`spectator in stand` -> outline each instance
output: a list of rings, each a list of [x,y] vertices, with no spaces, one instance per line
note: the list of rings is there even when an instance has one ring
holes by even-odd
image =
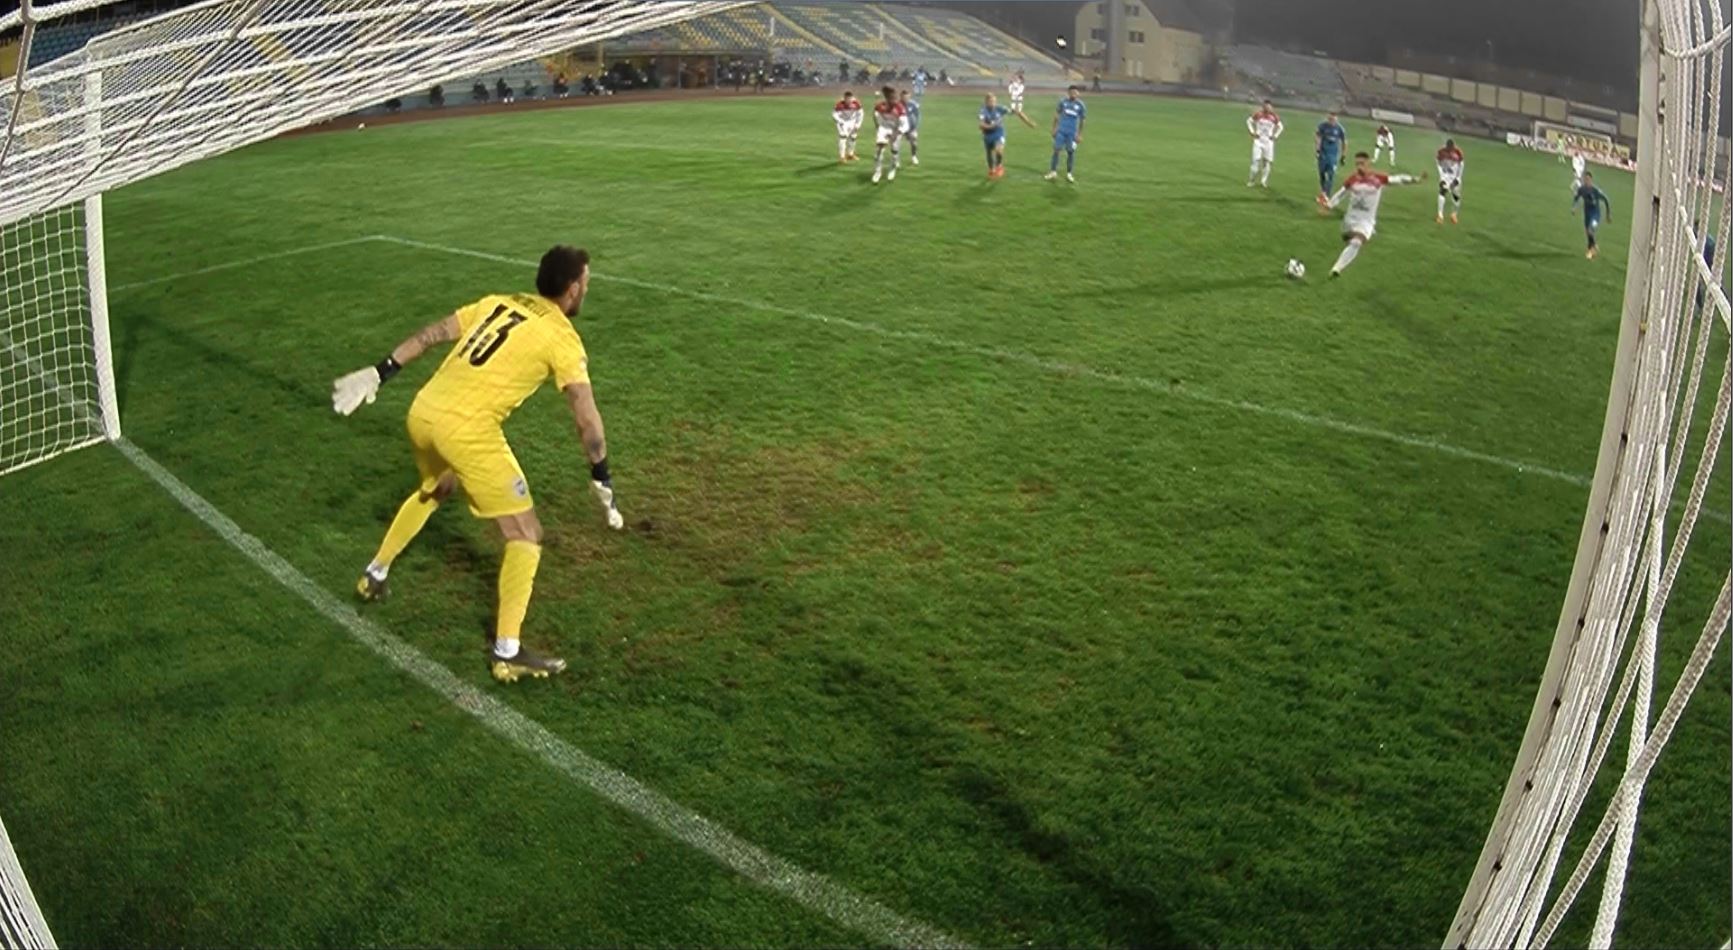
[[[472,100],[479,103],[488,101],[489,95],[487,88],[481,81],[478,80],[473,84],[471,92]]]
[[[1101,82],[1101,75],[1098,69],[1093,73],[1092,82],[1092,92],[1098,92],[1102,91]]]
[[[429,95],[429,102],[431,106],[436,108],[443,107],[445,99],[442,85],[435,84],[430,90]]]
[[[744,84],[746,72],[744,65],[737,61],[733,64],[733,80],[735,91],[740,92]]]
[[[600,93],[599,88],[594,78],[591,74],[586,73],[582,78],[580,87],[583,95],[594,96]]]
[[[754,79],[755,93],[762,93],[768,84],[768,75],[764,60],[759,60],[754,73]]]
[[[533,82],[526,78],[520,93],[521,97],[527,100],[536,98],[537,88]]]
[[[494,91],[496,97],[498,101],[508,103],[513,100],[513,92],[503,77],[497,79]]]
[[[868,69],[864,66],[859,68],[856,79],[858,83],[865,84],[870,81],[870,75]]]
[[[395,97],[385,100],[384,107],[388,113],[396,113],[400,111],[402,107],[402,99]]]
[[[939,76],[939,83],[950,86],[951,82],[946,68],[942,67]]]
[[[567,98],[569,91],[569,86],[566,74],[562,71],[556,75],[553,85],[554,95],[559,98]]]
[[[838,78],[840,83],[847,84],[849,79],[849,64],[847,59],[840,61]]]

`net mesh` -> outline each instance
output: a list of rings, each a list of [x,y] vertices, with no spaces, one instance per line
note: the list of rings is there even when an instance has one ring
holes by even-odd
[[[1612,945],[1646,782],[1729,626],[1728,551],[1692,544],[1727,428],[1732,378],[1726,344],[1731,315],[1722,284],[1732,207],[1719,199],[1731,169],[1723,125],[1724,57],[1730,36],[1718,0],[1649,0],[1645,3],[1642,132],[1623,327],[1603,443],[1576,566],[1547,670],[1511,782],[1445,946],[1547,946],[1596,871],[1605,871],[1588,943],[1598,948]],[[1713,603],[1682,607],[1705,615],[1683,667],[1673,683],[1656,683],[1657,649],[1673,596],[1687,554],[1721,578]],[[1584,814],[1587,802],[1611,786],[1598,817]],[[1623,759],[1609,754],[1621,729],[1627,744]],[[1659,716],[1652,716],[1657,686],[1666,692]],[[1566,862],[1567,843],[1581,846]]]
[[[41,27],[111,0],[66,0],[48,5],[25,0],[0,19],[0,34],[21,29],[20,69],[0,89],[0,475],[120,433],[108,343],[100,194],[110,189],[450,78],[743,5],[742,0],[695,2],[641,0],[210,0],[101,36],[76,53],[31,69],[29,52]],[[0,947],[52,947],[52,939],[0,825]]]
[[[95,344],[91,319],[90,284],[85,247],[83,203],[27,217],[0,227],[0,473],[8,472],[103,439]]]
[[[0,947],[30,950],[55,947],[52,936],[28,886],[4,825],[0,821]]]
[[[476,74],[530,58],[743,5],[739,0],[708,2],[645,0],[211,0],[100,36],[76,53],[18,73],[0,103],[0,223],[39,213],[153,174],[458,76]],[[106,0],[67,0],[46,6],[26,0],[19,9],[0,18],[0,31],[23,27],[22,64],[27,62],[38,25],[101,5]]]

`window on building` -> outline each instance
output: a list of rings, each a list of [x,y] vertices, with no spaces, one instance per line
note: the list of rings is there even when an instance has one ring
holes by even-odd
[[[1129,17],[1136,17],[1140,15],[1140,4],[1128,4],[1124,4],[1125,15]]]
[[[1099,41],[1105,41],[1105,29],[1101,28],[1093,28],[1090,32],[1091,39]]]
[[[1141,44],[1145,42],[1145,36],[1144,32],[1134,30],[1129,32],[1129,42],[1136,44]]]

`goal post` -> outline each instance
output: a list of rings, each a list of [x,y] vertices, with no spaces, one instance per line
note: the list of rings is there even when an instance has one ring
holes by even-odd
[[[1594,871],[1605,869],[1589,944],[1607,948],[1613,941],[1646,779],[1728,628],[1733,599],[1730,552],[1691,544],[1710,477],[1726,441],[1733,372],[1725,347],[1733,316],[1722,287],[1733,210],[1716,194],[1730,171],[1721,124],[1728,31],[1717,0],[1644,0],[1642,5],[1638,152],[1625,294],[1603,434],[1572,574],[1526,732],[1484,847],[1443,945],[1447,948],[1546,946]],[[1655,648],[1676,578],[1685,557],[1712,565],[1723,582],[1698,632],[1688,660],[1670,689],[1657,695]],[[1598,778],[1613,785],[1610,800],[1588,837],[1572,832]],[[1719,379],[1706,422],[1700,419],[1710,354],[1720,349]],[[1558,879],[1567,841],[1578,844],[1575,866]],[[1628,752],[1621,763],[1608,753],[1622,725]],[[1659,715],[1651,719],[1652,697],[1666,699]],[[1693,423],[1700,426],[1701,446],[1692,446]]]
[[[0,476],[122,435],[107,290],[103,195],[114,188],[443,81],[745,5],[741,0],[206,0],[100,36],[76,52],[37,67],[29,62],[38,31],[67,16],[99,8],[116,0],[24,0],[0,18],[0,32],[22,31],[17,72],[0,83]],[[53,938],[0,825],[0,948],[53,947]]]
[[[22,31],[18,71],[0,84],[0,475],[121,435],[105,268],[103,193],[153,175],[450,79],[745,5],[742,0],[206,0],[103,34],[75,52],[33,67],[28,52],[57,20],[105,6],[116,0],[23,0],[0,18],[0,31]]]

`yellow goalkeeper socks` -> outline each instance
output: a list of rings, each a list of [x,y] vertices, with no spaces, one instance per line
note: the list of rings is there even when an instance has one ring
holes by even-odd
[[[430,496],[424,496],[419,490],[409,496],[401,506],[388,529],[379,549],[368,569],[370,573],[383,577],[394,560],[421,531],[434,511],[439,507],[439,502]]]
[[[499,579],[499,600],[496,639],[503,644],[507,641],[514,645],[520,636],[522,625],[533,590],[533,584],[541,554],[541,546],[535,543],[513,540],[506,543]]]

